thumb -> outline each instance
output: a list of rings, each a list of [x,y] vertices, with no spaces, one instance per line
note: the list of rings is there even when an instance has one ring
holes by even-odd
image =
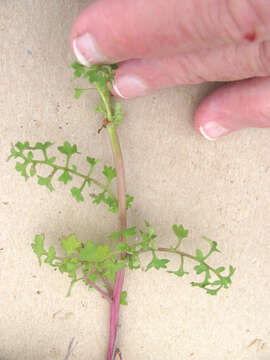
[[[195,126],[196,130],[209,140],[214,140],[220,136],[226,135],[234,131],[250,127],[261,128],[265,128],[270,127],[270,108],[269,103],[270,83],[270,76],[263,78],[255,78],[236,82],[225,85],[217,89],[205,99],[199,106],[195,114]]]

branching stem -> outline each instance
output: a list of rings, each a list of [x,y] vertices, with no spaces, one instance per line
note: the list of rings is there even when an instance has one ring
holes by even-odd
[[[103,290],[96,284],[90,280],[88,278],[88,273],[85,277],[85,279],[87,283],[88,284],[97,290],[111,305],[113,302],[112,298]]]
[[[197,262],[199,262],[198,261],[195,256],[192,255],[187,253],[176,250],[172,252],[171,249],[167,248],[157,248],[157,250],[155,251],[171,253],[175,253],[181,256],[182,257],[186,257],[191,259]],[[220,280],[222,280],[222,276],[212,267],[208,264],[206,264],[203,260],[201,263],[206,265],[210,271],[211,270]]]
[[[84,179],[86,181],[85,182],[89,180],[90,181],[99,187],[103,190],[110,194],[113,199],[116,199],[113,193],[108,189],[108,185],[105,185],[93,178],[88,175],[85,175],[79,172],[67,167],[54,164],[49,164],[47,163],[43,160],[32,160],[31,163],[33,163],[34,166],[38,164],[44,164],[53,168],[53,173],[54,173],[59,170],[67,171]]]

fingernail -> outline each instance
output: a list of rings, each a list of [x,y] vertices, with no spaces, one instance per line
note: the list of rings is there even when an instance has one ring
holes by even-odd
[[[227,134],[231,132],[231,131],[217,123],[213,121],[212,122],[208,122],[204,124],[204,125],[200,127],[200,131],[203,136],[207,139],[211,141],[217,140],[216,139],[216,138]]]
[[[113,85],[113,88],[117,94],[119,96],[125,99],[130,98],[142,96],[149,94],[151,91],[144,81],[136,75],[122,75],[117,78]]]
[[[89,33],[86,33],[82,35],[73,40],[73,47],[74,53],[78,61],[82,64],[86,66],[88,66],[92,64],[104,63],[108,62],[108,60],[100,51],[96,43],[92,37]]]

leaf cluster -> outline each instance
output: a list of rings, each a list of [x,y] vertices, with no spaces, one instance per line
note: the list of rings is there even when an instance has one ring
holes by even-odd
[[[179,251],[179,240],[187,237],[188,231],[183,226],[172,225],[173,232],[177,235],[178,241],[177,245],[170,249],[158,247],[156,240],[157,236],[154,230],[148,222],[145,222],[145,230],[137,230],[136,226],[108,235],[115,245],[98,245],[90,241],[83,243],[77,240],[75,234],[61,238],[61,243],[62,247],[65,252],[65,257],[60,257],[56,256],[55,248],[51,246],[48,251],[44,249],[44,235],[37,235],[32,246],[33,250],[37,256],[40,264],[43,261],[53,267],[57,267],[62,273],[67,273],[71,280],[68,296],[70,293],[71,289],[76,282],[83,281],[90,289],[104,286],[103,287],[107,288],[109,294],[115,281],[117,273],[124,268],[135,270],[142,268],[142,259],[143,254],[151,252],[152,258],[146,267],[146,271],[153,269],[166,269],[170,260],[159,256],[160,253],[174,254],[180,258],[179,268],[174,271],[166,271],[175,275],[181,277],[189,273],[184,270],[184,258],[191,259],[197,263],[194,267],[196,275],[205,275],[201,282],[191,282],[192,286],[196,286],[205,290],[209,295],[216,295],[222,288],[227,289],[231,283],[231,278],[235,270],[231,265],[229,268],[229,274],[224,276],[225,267],[221,266],[214,268],[207,263],[206,261],[212,253],[220,251],[217,248],[217,243],[207,238],[203,238],[209,245],[209,250],[205,255],[201,250],[197,249],[194,255]],[[122,296],[122,304],[126,303],[126,292]],[[141,238],[138,242],[138,236]]]
[[[93,87],[88,88],[84,89],[80,88],[75,88],[75,92],[74,96],[77,100],[83,93],[90,90],[94,90],[98,91],[102,102],[98,105],[94,111],[95,114],[101,112],[107,120],[117,126],[121,125],[123,121],[123,116],[122,105],[120,102],[116,102],[113,106],[110,99],[110,91],[113,85],[113,80],[115,75],[114,70],[118,69],[116,64],[108,65],[91,65],[89,68],[77,62],[73,62],[71,66],[74,70],[74,78],[86,78]]]
[[[89,194],[94,204],[104,203],[108,208],[109,212],[117,213],[118,209],[118,202],[111,190],[111,183],[116,177],[116,173],[115,169],[109,166],[105,165],[103,169],[102,173],[106,181],[103,183],[92,177],[93,171],[100,161],[92,157],[86,156],[85,160],[88,166],[88,172],[84,174],[78,170],[77,166],[71,162],[74,155],[79,155],[76,144],[72,145],[66,140],[63,145],[57,147],[58,152],[65,157],[65,165],[63,166],[56,163],[57,156],[49,156],[47,150],[54,144],[50,142],[42,143],[38,142],[33,146],[27,141],[23,143],[18,141],[15,145],[12,145],[8,159],[18,159],[14,168],[27,180],[31,177],[37,176],[38,184],[47,188],[51,191],[54,191],[53,180],[54,178],[66,185],[72,181],[74,176],[81,178],[81,185],[76,187],[74,185],[70,190],[73,197],[78,202],[84,201],[85,197],[83,193],[84,189],[94,184],[103,191],[96,195],[92,193]],[[38,166],[47,167],[50,172],[48,176],[42,176],[38,174]],[[132,206],[133,196],[127,195],[127,208]],[[37,151],[42,153],[43,159],[34,158]]]

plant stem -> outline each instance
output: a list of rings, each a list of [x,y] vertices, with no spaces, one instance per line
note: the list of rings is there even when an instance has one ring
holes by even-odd
[[[123,158],[119,141],[117,133],[114,126],[111,122],[107,127],[107,129],[112,149],[114,160],[117,176],[118,207],[119,232],[127,228],[126,203],[126,194],[125,175]],[[107,360],[114,360],[114,355],[116,348],[116,336],[118,327],[120,300],[124,279],[125,270],[123,269],[118,272],[115,282],[113,293],[113,301],[111,305],[110,325],[109,346],[108,344]],[[123,241],[123,238],[119,240]]]
[[[102,87],[96,82],[96,86],[105,107],[108,123],[106,127],[110,142],[113,155],[117,178],[118,208],[118,224],[119,232],[127,228],[126,191],[124,163],[119,140],[113,121],[113,117],[111,101],[111,96],[108,86]],[[118,324],[119,318],[120,298],[123,286],[125,271],[123,268],[117,274],[114,286],[112,300],[113,300],[110,311],[110,324],[109,343],[107,353],[107,360],[114,360],[115,356],[117,337],[119,326]],[[122,236],[119,241],[124,241]]]

